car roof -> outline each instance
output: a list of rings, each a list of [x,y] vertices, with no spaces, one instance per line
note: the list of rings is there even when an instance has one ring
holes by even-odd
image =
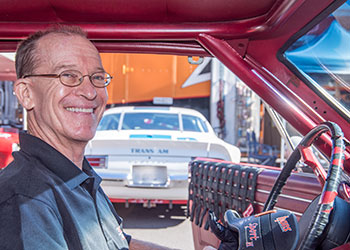
[[[114,107],[109,109],[105,111],[105,114],[124,113],[122,112],[137,113],[141,112],[148,113],[154,112],[161,113],[172,113],[179,114],[177,113],[192,115],[200,116],[201,118],[205,119],[203,115],[199,112],[196,110],[187,108],[170,106],[123,106],[119,107]]]
[[[246,1],[241,1],[219,0],[212,1],[190,0],[179,0],[175,1],[163,0],[147,0],[147,7],[144,0],[134,0],[130,1],[116,0],[101,0],[97,1],[87,0],[76,0],[72,1],[50,0],[22,1],[17,0],[3,0],[2,10],[0,12],[2,20],[7,21],[40,22],[106,22],[114,23],[117,22],[147,22],[151,23],[164,22],[172,23],[185,22],[213,22],[239,20],[253,18],[267,14],[273,8],[276,3],[284,1],[274,0],[264,0],[256,1],[253,5]]]
[[[271,38],[285,34],[289,36],[302,27],[333,1],[329,0],[307,0],[306,5],[314,7],[301,6],[305,0],[261,0],[252,2],[243,0],[218,0],[212,1],[190,0],[149,0],[145,6],[145,0],[78,0],[72,1],[50,0],[38,0],[34,1],[20,0],[3,0],[0,9],[0,51],[14,51],[18,42],[34,31],[48,27],[54,24],[69,24],[78,25],[87,31],[89,37],[102,52],[117,51],[125,52],[132,51],[160,53],[188,54],[197,55],[212,55],[196,41],[199,35],[204,34],[210,35],[237,43],[237,47],[242,53],[246,50],[245,39],[264,39]],[[304,13],[307,8],[307,15]]]

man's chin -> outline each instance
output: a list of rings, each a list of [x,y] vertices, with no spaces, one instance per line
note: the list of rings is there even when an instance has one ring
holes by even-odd
[[[90,132],[88,133],[77,133],[72,136],[70,137],[72,138],[68,138],[73,142],[78,143],[84,143],[86,144],[94,137],[95,133],[96,132]]]

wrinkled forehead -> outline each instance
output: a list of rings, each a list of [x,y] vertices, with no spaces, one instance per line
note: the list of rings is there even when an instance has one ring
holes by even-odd
[[[38,42],[36,50],[39,62],[38,67],[45,67],[47,66],[52,67],[56,67],[60,65],[70,65],[88,63],[100,67],[102,66],[101,59],[98,51],[94,45],[86,38],[79,35],[73,34],[63,34],[59,33],[57,34],[49,34],[41,38]]]

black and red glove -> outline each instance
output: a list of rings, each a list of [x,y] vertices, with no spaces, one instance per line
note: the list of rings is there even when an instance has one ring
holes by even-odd
[[[231,230],[225,225],[220,221],[217,218],[214,213],[215,212],[209,211],[210,221],[209,219],[209,224],[211,229],[218,239],[221,240],[220,246],[219,246],[218,250],[237,250],[239,245],[238,240],[238,233]]]

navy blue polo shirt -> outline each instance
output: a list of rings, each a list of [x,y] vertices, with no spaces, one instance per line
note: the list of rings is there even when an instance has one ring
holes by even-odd
[[[21,132],[19,137],[21,150],[13,154],[15,160],[0,173],[0,250],[9,250],[25,249],[32,250],[59,250],[64,249],[81,250],[95,250],[128,249],[129,236],[122,231],[122,220],[115,211],[112,204],[106,196],[100,186],[101,179],[94,171],[85,158],[83,164],[83,171],[55,149],[40,139]]]

